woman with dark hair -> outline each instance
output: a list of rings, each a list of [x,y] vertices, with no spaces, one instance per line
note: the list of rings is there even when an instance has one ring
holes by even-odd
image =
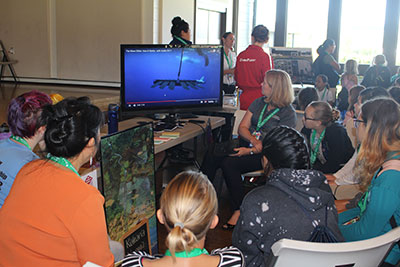
[[[340,66],[336,60],[332,55],[336,48],[335,40],[330,39],[326,39],[323,44],[318,47],[317,52],[319,55],[313,64],[313,70],[315,75],[323,74],[327,76],[330,89],[331,88],[335,88],[339,81],[339,77],[338,71],[340,71]]]
[[[344,164],[353,156],[354,149],[345,128],[335,121],[341,116],[338,110],[334,109],[326,102],[317,101],[309,104],[304,113],[303,122],[304,126],[301,132],[307,139],[310,150],[310,160],[311,168],[321,171],[324,173],[333,173],[340,169],[342,164]]]
[[[316,89],[312,87],[308,87],[301,90],[298,95],[298,109],[304,111],[308,104],[314,101],[318,101],[319,99],[318,93]]]
[[[355,241],[367,239],[379,236],[400,225],[400,110],[400,106],[393,99],[374,99],[363,104],[361,108],[361,113],[355,121],[357,125],[357,132],[361,145],[357,158],[354,171],[357,178],[361,181],[360,188],[364,193],[356,208],[348,210],[340,214],[339,219],[339,223],[341,231],[346,241]],[[400,250],[397,243],[391,251],[385,261],[386,266],[398,266],[400,259]]]
[[[233,48],[235,41],[235,35],[231,32],[227,32],[223,34],[222,38],[221,38],[224,50],[224,64],[223,89],[226,94],[233,94],[235,90],[235,83],[234,75],[236,64],[236,54],[233,50]]]
[[[191,34],[190,30],[189,25],[185,20],[181,19],[182,18],[178,16],[173,18],[172,23],[171,32],[173,39],[169,44],[172,45],[189,45],[193,43],[190,40]]]
[[[7,119],[12,136],[8,139],[0,141],[0,172],[1,176],[0,183],[0,208],[1,208],[12,187],[15,178],[20,169],[27,163],[39,157],[32,151],[38,143],[43,143],[43,136],[46,128],[45,121],[41,120],[40,116],[43,106],[53,103],[48,95],[38,91],[32,91],[23,94],[11,100],[8,108]]]
[[[72,98],[66,99],[53,106],[47,106],[43,108],[42,119],[48,123],[44,137],[48,154],[46,160],[35,160],[25,165],[18,174],[9,195],[0,211],[0,256],[2,264],[9,266],[23,266],[27,264],[34,266],[83,266],[87,261],[103,266],[113,266],[114,259],[109,247],[103,206],[104,199],[97,189],[87,184],[80,178],[78,171],[82,165],[90,160],[96,153],[100,136],[100,128],[103,123],[103,116],[99,108],[90,104],[87,97],[78,99]]]
[[[322,173],[310,169],[308,149],[304,139],[296,130],[285,126],[279,126],[268,132],[263,141],[262,160],[267,181],[265,186],[256,188],[247,194],[241,207],[240,217],[233,233],[232,240],[233,245],[239,248],[245,256],[246,266],[265,266],[265,259],[269,256],[271,247],[275,242],[283,238],[307,241],[318,224],[326,225],[333,233],[338,241],[343,240],[337,224],[337,213],[332,195],[326,179]]]
[[[262,97],[261,86],[266,72],[274,67],[272,58],[266,53],[264,52],[263,47],[269,40],[269,31],[264,25],[258,25],[253,30],[251,36],[251,43],[246,50],[242,52],[238,55],[235,71],[235,77],[237,86],[243,91],[240,97],[240,110],[247,110],[251,103],[257,98]]]

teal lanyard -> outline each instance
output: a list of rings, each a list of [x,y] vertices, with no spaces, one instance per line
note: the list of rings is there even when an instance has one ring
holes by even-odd
[[[327,88],[325,87],[323,94],[320,101],[325,101],[323,100],[327,91]]]
[[[49,153],[45,156],[50,160],[52,160],[52,161],[57,163],[69,169],[79,176],[80,177],[79,173],[77,171],[70,161],[62,157],[58,157],[54,156]]]
[[[184,251],[180,252],[175,252],[175,257],[180,258],[188,258],[195,257],[199,256],[203,254],[207,255],[209,254],[207,250],[204,248],[202,249],[198,248],[194,248],[194,249],[188,252]],[[169,250],[167,248],[165,255],[168,256],[172,256]]]
[[[174,35],[174,37],[184,44],[187,45],[189,44],[183,39],[178,36]]]
[[[277,108],[269,115],[263,120],[262,119],[263,116],[266,109],[268,105],[269,104],[266,104],[263,109],[261,113],[260,114],[259,119],[257,123],[257,126],[256,131],[258,132],[262,126],[272,118],[272,117],[281,109]]]
[[[372,185],[370,185],[367,190],[360,199],[357,205],[360,209],[360,216],[362,216],[362,215],[366,209],[367,205],[368,198],[369,194],[370,186]],[[375,173],[371,181],[371,182],[376,178],[378,174],[382,169],[382,167],[375,172]]]
[[[226,58],[229,69],[232,69],[232,59],[230,54],[230,58],[229,56],[230,60],[230,62],[227,55],[224,49],[223,48],[225,58]]]
[[[9,137],[11,138],[9,139],[11,139],[25,146],[30,150],[32,150],[27,141],[21,137],[13,135]]]
[[[314,130],[312,131],[311,144],[310,143],[311,151],[310,160],[311,168],[312,168],[316,160],[316,159],[321,142],[324,137],[326,129],[324,129],[320,136],[316,145],[314,148],[312,148],[314,144],[316,134],[316,130]]]

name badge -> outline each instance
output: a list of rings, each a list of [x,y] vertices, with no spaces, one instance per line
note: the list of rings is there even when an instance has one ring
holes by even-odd
[[[261,136],[261,132],[259,131],[255,131],[251,134],[258,140],[260,140]]]

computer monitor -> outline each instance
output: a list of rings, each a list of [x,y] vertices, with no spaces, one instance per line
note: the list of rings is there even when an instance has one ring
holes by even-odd
[[[270,48],[271,55],[274,61],[274,68],[286,71],[290,75],[293,84],[314,84],[314,75],[312,71],[312,52],[311,48],[298,48],[276,47]]]
[[[100,143],[101,167],[101,172],[100,187],[105,199],[105,212],[108,232],[111,239],[120,242],[124,245],[126,254],[137,250],[141,250],[150,253],[157,253],[158,248],[157,237],[156,205],[155,192],[155,176],[154,153],[153,129],[151,124],[144,124],[126,130],[102,137]]]
[[[223,59],[222,45],[195,45],[178,47],[169,45],[135,45],[121,44],[121,111],[124,118],[127,114],[182,113],[189,113],[198,110],[207,110],[213,107],[222,107],[223,100],[222,95]]]

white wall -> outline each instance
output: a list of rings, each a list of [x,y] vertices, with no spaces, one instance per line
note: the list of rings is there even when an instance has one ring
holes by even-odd
[[[160,37],[161,43],[169,43],[172,39],[170,31],[172,24],[172,20],[175,16],[179,16],[187,22],[188,22],[189,26],[192,30],[192,36],[193,34],[194,16],[195,4],[194,0],[160,0],[160,16],[161,26]]]

